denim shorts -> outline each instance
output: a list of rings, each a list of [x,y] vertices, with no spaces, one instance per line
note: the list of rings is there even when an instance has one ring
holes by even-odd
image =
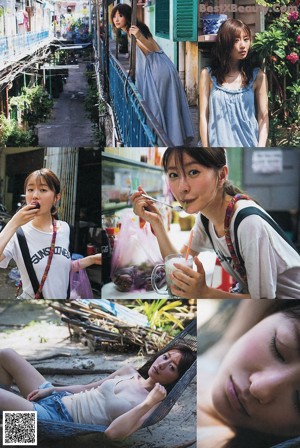
[[[73,422],[73,419],[66,408],[61,399],[62,397],[73,394],[65,391],[59,392],[53,391],[50,396],[41,399],[36,402],[32,402],[34,409],[37,413],[37,418],[40,419]],[[45,382],[37,389],[48,389],[54,386],[49,382]]]

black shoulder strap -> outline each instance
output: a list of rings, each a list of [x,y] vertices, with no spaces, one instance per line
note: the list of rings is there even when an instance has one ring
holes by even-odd
[[[16,232],[20,248],[28,275],[33,288],[35,294],[36,294],[39,288],[39,283],[34,269],[32,264],[28,247],[27,242],[23,230],[20,226]]]
[[[70,229],[69,246],[69,251],[72,257],[72,253],[74,252],[74,238],[75,234],[74,230],[74,226],[70,224],[68,224]],[[70,279],[69,281],[67,293],[67,299],[69,299],[70,295],[70,288],[71,290]]]
[[[248,216],[254,214],[259,216],[263,219],[268,222],[268,224],[288,243],[297,253],[297,249],[287,236],[281,227],[267,214],[258,208],[253,206],[247,207],[240,210],[237,215],[235,219],[234,226],[234,237],[236,253],[239,259],[241,264],[244,265],[244,262],[239,249],[238,237],[237,236],[238,227],[242,220]]]
[[[206,218],[202,213],[201,216],[201,220],[204,227],[206,233],[209,238],[213,248],[214,248],[214,246],[209,230],[209,222],[208,218]]]
[[[70,229],[69,246],[69,251],[71,254],[71,256],[73,252],[74,254],[74,238],[75,234],[74,230],[74,226],[70,224],[68,224]]]

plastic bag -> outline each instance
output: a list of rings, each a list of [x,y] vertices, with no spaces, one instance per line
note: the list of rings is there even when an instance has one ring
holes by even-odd
[[[151,274],[154,266],[159,263],[163,262],[158,243],[156,237],[152,232],[150,224],[144,221],[140,221],[140,218],[133,213],[133,211],[128,211],[123,216],[121,222],[121,229],[113,251],[111,267],[111,278],[119,291],[126,292],[137,290],[152,290],[151,281]]]
[[[93,294],[90,283],[89,279],[85,270],[86,269],[80,269],[76,272],[72,269],[71,268],[70,277],[70,300],[77,300],[83,298],[88,299],[93,298]]]

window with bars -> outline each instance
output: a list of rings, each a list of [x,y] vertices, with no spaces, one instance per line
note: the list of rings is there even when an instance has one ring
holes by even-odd
[[[170,36],[170,0],[159,0],[159,8],[158,6],[158,2],[156,3],[155,14],[155,25],[156,35],[165,38],[169,38]]]

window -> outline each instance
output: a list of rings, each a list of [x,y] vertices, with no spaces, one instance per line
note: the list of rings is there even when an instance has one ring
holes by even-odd
[[[159,2],[156,2],[155,15],[155,29],[156,35],[161,37],[168,38],[169,38],[170,34],[170,3],[169,5],[170,0],[159,0]]]

